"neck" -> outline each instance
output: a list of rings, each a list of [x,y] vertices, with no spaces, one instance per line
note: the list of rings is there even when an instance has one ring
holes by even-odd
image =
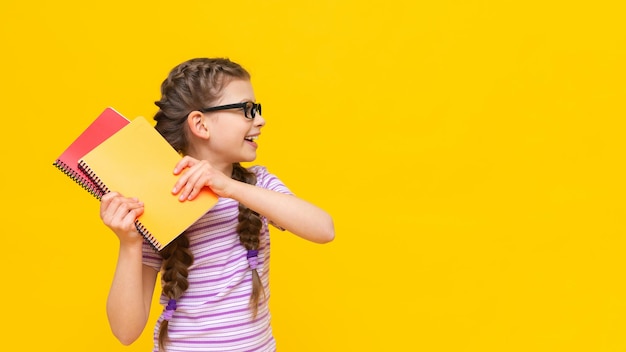
[[[204,160],[208,161],[211,166],[215,169],[221,172],[228,177],[232,177],[233,167],[233,163],[222,162],[214,160],[208,155],[204,155],[196,153],[190,152],[185,154],[198,160]]]

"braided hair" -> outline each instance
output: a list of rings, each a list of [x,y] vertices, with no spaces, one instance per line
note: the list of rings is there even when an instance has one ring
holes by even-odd
[[[161,99],[154,103],[160,108],[154,117],[157,131],[181,154],[185,154],[188,149],[188,133],[186,121],[189,112],[205,106],[218,99],[226,85],[233,79],[250,79],[249,73],[242,67],[226,58],[196,58],[184,62],[173,68],[161,86]],[[162,268],[162,279],[163,293],[171,302],[179,299],[189,286],[188,277],[188,269],[192,264],[194,259],[189,247],[189,240],[184,232],[159,252],[163,259]],[[249,251],[258,250],[260,241],[259,237],[262,226],[262,222],[258,214],[240,203],[237,230],[241,244]],[[262,283],[256,269],[252,269],[253,286],[250,301],[253,317],[256,316],[259,302],[265,294]],[[257,176],[236,162],[233,166],[232,179],[255,185]],[[163,320],[160,327],[158,342],[162,350],[168,339],[168,320]]]

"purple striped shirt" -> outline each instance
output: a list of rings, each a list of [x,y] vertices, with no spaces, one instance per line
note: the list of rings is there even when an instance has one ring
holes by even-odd
[[[263,284],[266,298],[259,306],[257,316],[253,319],[249,304],[252,286],[251,273],[246,257],[247,251],[240,243],[236,228],[238,221],[238,202],[228,198],[220,198],[217,204],[186,231],[194,257],[194,264],[190,266],[188,275],[189,287],[177,303],[177,308],[169,322],[167,352],[211,351],[222,352],[256,351],[260,352],[275,351],[275,344],[270,323],[271,317],[268,306],[269,295],[269,284],[270,238],[268,228],[268,220],[262,217],[263,227],[261,233],[257,270]],[[257,175],[257,186],[285,194],[293,194],[275,175],[269,173],[265,167],[255,165],[249,169]],[[146,243],[144,247],[144,264],[160,271],[161,257]],[[154,352],[158,351],[158,332],[163,316],[157,320],[154,332]],[[161,294],[160,302],[164,307],[167,303],[167,299]]]

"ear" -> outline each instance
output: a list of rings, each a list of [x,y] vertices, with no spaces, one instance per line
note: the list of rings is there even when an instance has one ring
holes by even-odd
[[[193,111],[189,113],[187,118],[187,122],[190,132],[196,137],[204,139],[208,139],[210,134],[208,127],[208,122],[205,117],[201,112],[197,111]]]

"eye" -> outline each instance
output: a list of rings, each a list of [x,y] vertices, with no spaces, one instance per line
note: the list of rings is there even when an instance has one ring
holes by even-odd
[[[244,113],[245,117],[249,119],[253,119],[255,116],[256,111],[255,106],[256,105],[251,102],[247,102],[244,108]]]

